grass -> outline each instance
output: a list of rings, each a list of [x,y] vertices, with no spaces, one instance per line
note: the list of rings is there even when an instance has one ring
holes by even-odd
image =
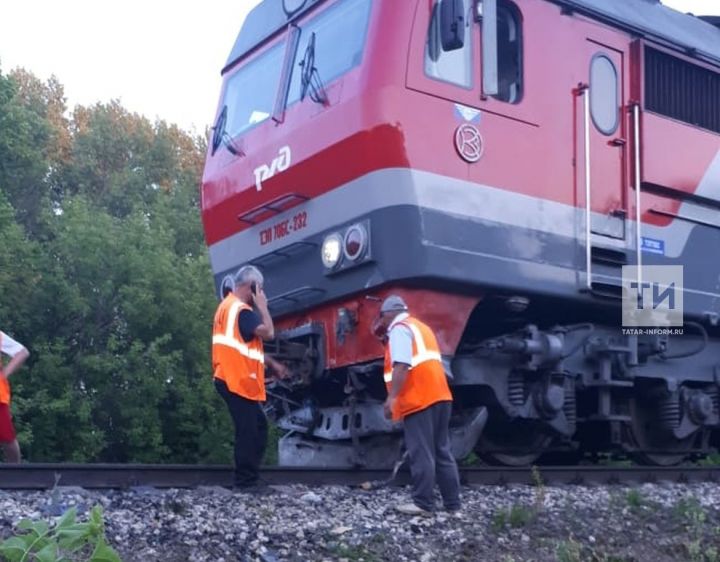
[[[535,495],[534,508],[536,513],[539,513],[544,507],[546,492],[545,485],[539,470],[537,466],[533,465],[531,471],[534,487],[535,485]]]
[[[712,453],[701,459],[696,462],[700,466],[716,466],[720,465],[720,453]]]
[[[281,430],[272,422],[268,422],[268,433],[267,446],[263,461],[263,465],[268,466],[276,466],[278,463],[278,441],[282,434]]]
[[[492,528],[497,531],[501,530],[507,527],[516,528],[525,527],[535,519],[536,513],[533,509],[527,506],[519,504],[514,504],[509,508],[504,508],[497,511],[494,515],[492,521]]]
[[[558,562],[581,562],[582,558],[582,548],[581,544],[574,540],[571,536],[567,541],[563,541],[556,546],[555,552]]]
[[[328,544],[327,553],[335,559],[344,559],[350,562],[379,562],[383,559],[375,550],[383,545],[387,538],[381,533],[377,533],[369,538],[366,544],[349,544],[342,542],[332,543]]]
[[[674,515],[683,522],[689,522],[698,521],[703,518],[704,512],[699,500],[693,496],[690,496],[683,498],[674,506]]]
[[[506,527],[517,528],[524,527],[535,521],[544,506],[546,489],[540,473],[537,467],[532,466],[532,476],[535,488],[535,494],[533,505],[529,506],[521,504],[514,504],[508,508],[503,508],[496,511],[492,518],[491,527],[496,531],[504,530]]]
[[[555,554],[557,562],[630,562],[637,559],[632,557],[619,556],[603,552],[602,548],[597,549],[584,545],[577,541],[571,536],[567,541],[563,541],[557,544],[555,548]]]
[[[718,531],[717,527],[711,531],[711,539],[708,544],[707,522],[708,515],[698,499],[692,495],[679,500],[674,509],[674,515],[684,524],[689,536],[688,541],[682,545],[690,562],[720,562],[720,551],[711,543],[716,542]]]
[[[462,466],[469,467],[478,465],[480,461],[479,457],[472,451],[468,456],[461,460],[459,464]]]
[[[634,510],[638,510],[646,504],[645,499],[640,491],[636,489],[631,489],[627,491],[625,498],[627,505]]]
[[[718,562],[719,556],[718,549],[713,546],[705,546],[702,541],[698,539],[686,543],[685,547],[689,562]]]
[[[632,460],[626,458],[618,457],[617,455],[609,453],[601,453],[597,455],[596,464],[600,466],[624,467],[635,466]]]
[[[351,562],[379,562],[380,559],[372,552],[362,545],[349,545],[342,543],[329,548],[328,547],[328,552],[334,557],[345,559]]]

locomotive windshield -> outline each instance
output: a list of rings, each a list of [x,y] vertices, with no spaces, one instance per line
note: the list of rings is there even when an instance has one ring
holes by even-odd
[[[366,39],[371,0],[338,0],[335,4],[309,20],[299,23],[300,39],[298,48],[287,56],[293,57],[292,72],[287,104],[293,104],[300,99],[302,90],[301,67],[311,37],[315,34],[314,61],[313,65],[320,81],[326,85],[361,63]],[[279,90],[286,47],[285,41],[281,41],[260,55],[239,68],[228,77],[222,105],[227,106],[227,122],[225,130],[233,139],[272,116]]]
[[[237,71],[228,81],[224,98],[228,111],[226,130],[231,137],[236,137],[252,127],[268,119],[272,113],[276,94],[280,80],[284,51],[283,44],[279,43]]]
[[[288,106],[300,99],[301,89],[301,70],[299,62],[306,50],[311,36],[315,32],[315,66],[322,81],[327,84],[361,63],[365,41],[370,4],[370,0],[344,0],[312,19],[302,26],[297,58],[292,75],[288,99]]]

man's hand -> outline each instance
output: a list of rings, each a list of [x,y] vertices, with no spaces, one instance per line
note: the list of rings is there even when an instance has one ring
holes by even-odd
[[[290,371],[287,366],[281,363],[276,362],[276,366],[272,366],[276,376],[281,379],[287,379],[290,375]]]
[[[273,322],[269,312],[267,298],[264,291],[261,287],[258,287],[254,296],[254,303],[261,317],[261,325],[256,328],[255,334],[265,340],[272,340],[275,335]]]
[[[262,288],[257,288],[257,291],[254,296],[254,301],[256,305],[261,312],[268,312],[268,307],[267,296]]]
[[[288,378],[291,374],[289,368],[284,364],[280,362],[269,356],[266,356],[266,361],[268,365],[271,369],[277,378],[282,379]]]
[[[388,398],[384,404],[384,409],[385,417],[388,419],[392,419],[392,410],[394,406],[395,398],[389,397]]]

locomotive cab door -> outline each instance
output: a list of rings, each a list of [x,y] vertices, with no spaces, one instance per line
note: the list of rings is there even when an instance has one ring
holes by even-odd
[[[627,151],[628,147],[626,132],[627,125],[624,111],[626,94],[626,84],[623,52],[589,39],[585,43],[587,67],[586,74],[587,80],[581,88],[576,107],[576,120],[579,136],[578,172],[582,175],[577,179],[586,192],[577,199],[590,207],[590,217],[591,242],[604,246],[625,246],[627,207],[626,195],[627,177]]]

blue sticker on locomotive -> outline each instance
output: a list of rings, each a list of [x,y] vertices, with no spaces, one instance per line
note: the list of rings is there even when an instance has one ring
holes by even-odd
[[[642,237],[642,251],[644,252],[656,254],[665,256],[665,244],[664,240]]]
[[[458,120],[463,120],[469,123],[479,123],[481,118],[481,110],[467,106],[462,104],[454,103],[454,109],[455,115]]]

